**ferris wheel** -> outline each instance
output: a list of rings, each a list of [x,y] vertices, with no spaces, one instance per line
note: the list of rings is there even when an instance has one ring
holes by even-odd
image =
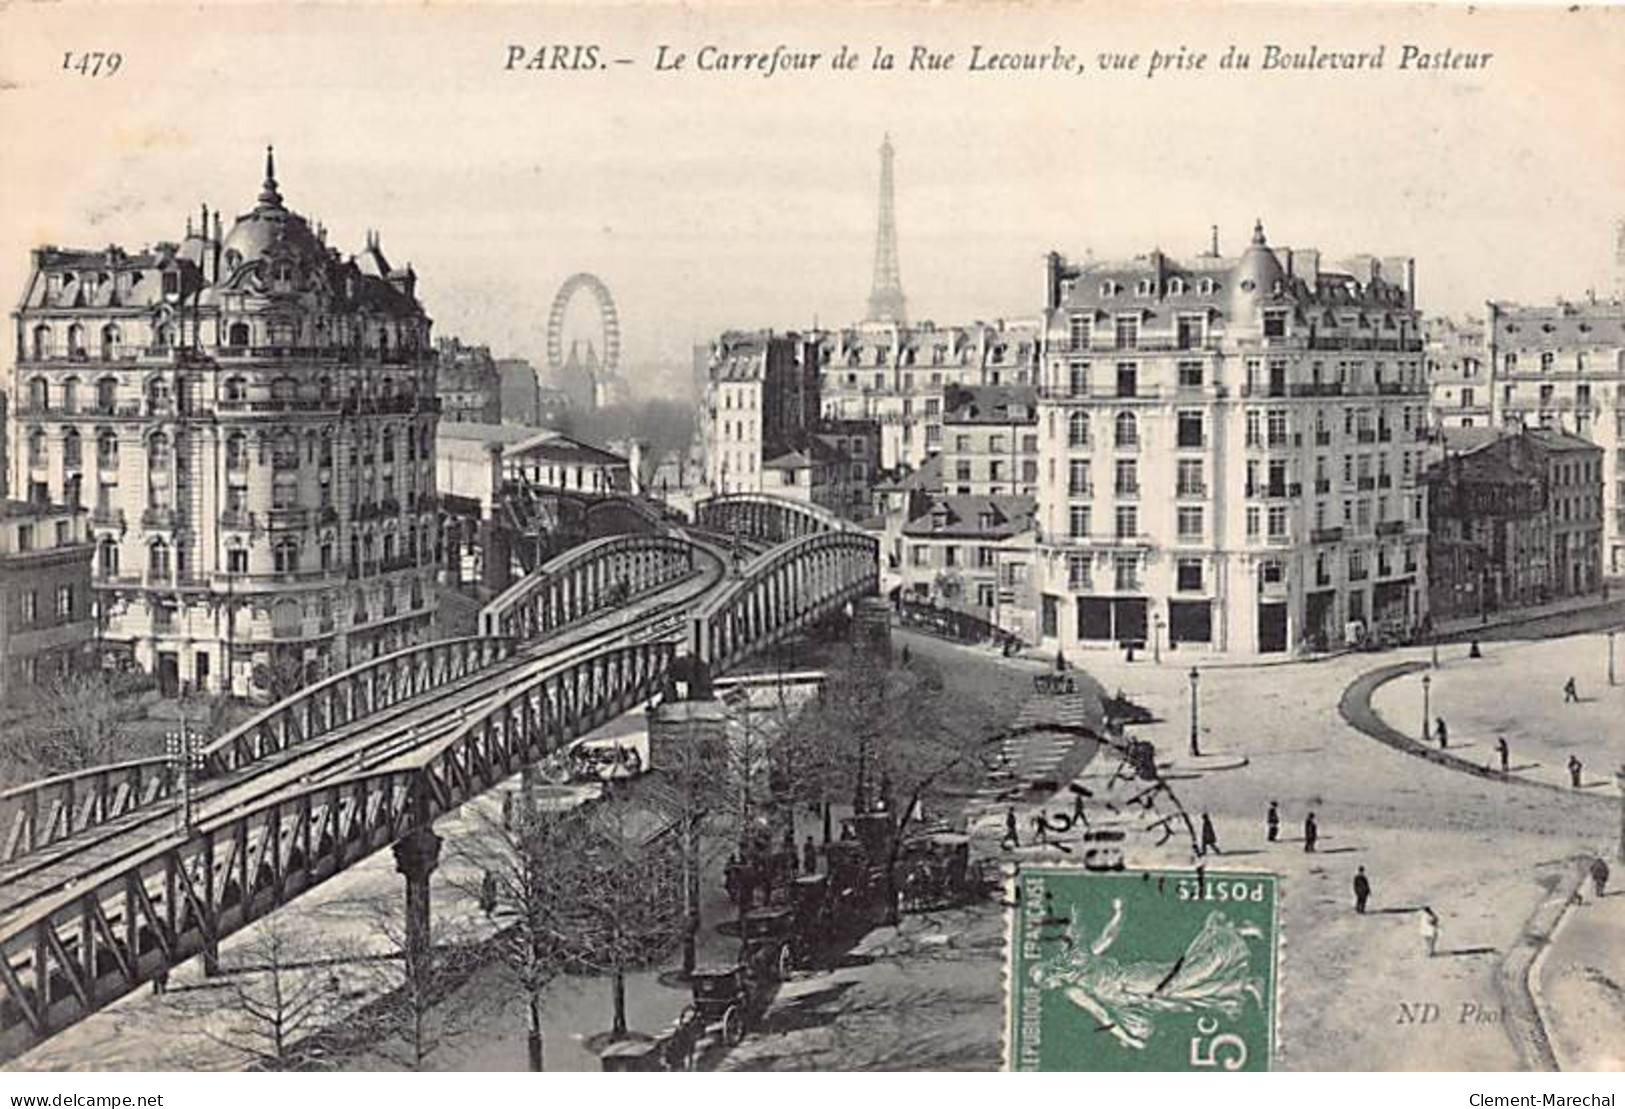
[[[547,352],[550,369],[555,372],[561,370],[565,363],[563,328],[566,313],[575,295],[584,290],[592,294],[598,303],[602,333],[600,364],[604,373],[613,374],[618,368],[621,340],[618,316],[609,288],[595,275],[579,271],[566,279],[555,296],[550,313],[547,336]]]

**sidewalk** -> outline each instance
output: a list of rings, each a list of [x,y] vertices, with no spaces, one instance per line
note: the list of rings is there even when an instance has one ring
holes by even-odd
[[[1584,883],[1581,901],[1570,909],[1532,977],[1536,1004],[1540,1010],[1559,1068],[1572,1071],[1625,1070],[1625,1041],[1619,1033],[1625,1026],[1625,889],[1618,885],[1625,863],[1611,858],[1614,875],[1609,894],[1599,901],[1594,896],[1590,881]]]
[[[1608,601],[1604,601],[1601,592],[1575,597],[1567,597],[1541,605],[1505,610],[1488,615],[1487,619],[1475,615],[1441,620],[1435,622],[1435,634],[1443,641],[1468,639],[1486,631],[1502,630],[1556,617],[1576,616],[1574,630],[1587,630],[1625,624],[1625,597],[1611,588]]]

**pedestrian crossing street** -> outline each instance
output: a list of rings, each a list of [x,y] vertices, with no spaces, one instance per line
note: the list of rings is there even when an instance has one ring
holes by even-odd
[[[1097,699],[1092,694],[1035,695],[1026,702],[999,747],[998,768],[989,774],[989,782],[975,793],[966,813],[970,835],[1003,835],[1005,809],[1014,804],[1020,809],[1030,790],[1038,787],[1045,796],[1078,777],[1095,751],[1096,741],[1071,733],[1044,729],[1047,723],[1098,730],[1103,723]]]

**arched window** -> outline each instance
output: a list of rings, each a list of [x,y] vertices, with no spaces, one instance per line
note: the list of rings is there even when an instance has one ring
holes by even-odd
[[[52,344],[53,340],[51,328],[47,325],[41,324],[34,328],[32,339],[32,352],[34,360],[42,360],[53,356]]]
[[[68,377],[62,384],[62,408],[65,413],[76,413],[79,409],[78,387],[80,383],[78,377]]]
[[[246,398],[245,380],[237,375],[226,379],[223,384],[223,399],[227,401],[241,402]]]
[[[1118,446],[1138,446],[1138,433],[1137,420],[1132,412],[1125,411],[1118,413],[1115,423],[1115,438]]]
[[[153,540],[149,547],[149,557],[148,572],[151,577],[161,579],[167,579],[170,572],[170,547],[164,539],[160,538]]]
[[[275,571],[279,573],[293,573],[299,569],[299,550],[297,541],[291,537],[284,537],[276,542],[273,547],[273,563]]]
[[[235,322],[228,327],[228,345],[235,348],[247,348],[250,344],[250,329],[248,324],[244,322]]]
[[[96,408],[99,413],[109,414],[114,411],[116,401],[117,379],[110,376],[100,378],[96,383]]]
[[[118,462],[118,441],[116,433],[109,429],[102,429],[97,434],[98,464],[105,468],[116,467]]]
[[[1088,412],[1081,410],[1075,410],[1070,414],[1068,422],[1068,429],[1069,447],[1087,447],[1090,443],[1090,417]]]
[[[393,463],[395,459],[395,435],[393,429],[386,429],[382,433],[381,451],[383,463]]]
[[[76,322],[69,326],[67,335],[68,347],[68,353],[71,358],[84,358],[87,353],[84,338],[84,329],[82,325]]]
[[[78,468],[82,465],[81,442],[80,433],[75,429],[70,429],[65,432],[63,439],[63,456],[64,466],[68,468]]]
[[[318,464],[324,468],[332,468],[334,461],[333,437],[330,430],[324,430],[320,441],[318,459]]]
[[[149,470],[167,470],[171,463],[173,455],[169,438],[163,433],[159,432],[151,436],[147,444]]]
[[[105,577],[111,577],[117,575],[119,568],[119,550],[117,542],[109,537],[103,537],[98,544],[98,566],[100,574]]]
[[[275,439],[273,450],[273,468],[277,470],[296,470],[299,466],[298,440],[295,434],[291,432],[284,432]]]
[[[167,379],[161,375],[152,377],[147,383],[146,393],[150,411],[160,411],[167,408],[171,397],[170,385]]]
[[[226,465],[228,470],[243,470],[247,468],[248,463],[247,440],[245,435],[239,432],[234,432],[227,437],[226,444]]]
[[[28,455],[29,465],[39,467],[46,465],[47,457],[47,438],[45,432],[40,429],[33,429],[28,436]]]
[[[48,410],[49,406],[47,380],[43,377],[37,376],[30,379],[29,384],[28,406],[30,411],[37,412],[43,412]]]
[[[101,331],[100,359],[108,362],[118,356],[121,339],[121,332],[116,324],[106,324]]]

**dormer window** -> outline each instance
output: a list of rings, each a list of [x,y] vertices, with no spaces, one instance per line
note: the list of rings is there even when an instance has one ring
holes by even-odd
[[[1137,294],[1140,296],[1148,296],[1153,295],[1155,288],[1155,283],[1149,279],[1140,279],[1137,284]]]
[[[1169,279],[1168,286],[1168,294],[1172,296],[1184,295],[1185,289],[1185,283],[1181,278],[1176,277]]]
[[[983,511],[979,517],[979,522],[980,528],[984,531],[991,531],[998,525],[998,519],[997,515],[993,510],[989,509]]]
[[[1216,293],[1217,289],[1217,283],[1211,278],[1203,278],[1200,283],[1199,288],[1200,294],[1204,296],[1210,296]]]
[[[164,295],[169,296],[178,294],[180,289],[179,278],[179,274],[174,271],[167,271],[163,274],[162,281],[162,287]]]
[[[1286,336],[1287,330],[1287,313],[1283,311],[1268,311],[1264,313],[1263,326],[1263,333],[1266,338],[1282,338]]]
[[[1100,295],[1105,298],[1113,297],[1115,291],[1115,287],[1113,282],[1109,281],[1104,281],[1100,287]]]

